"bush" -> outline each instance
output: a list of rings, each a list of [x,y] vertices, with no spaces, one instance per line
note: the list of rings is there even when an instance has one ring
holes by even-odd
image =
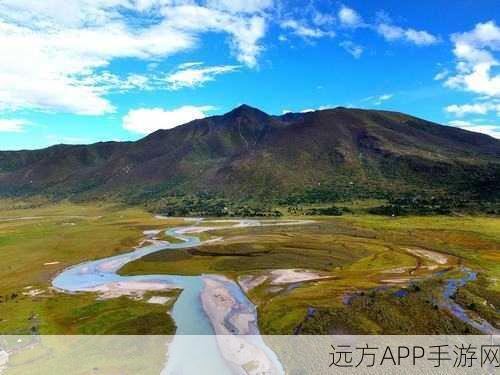
[[[306,215],[314,215],[335,216],[341,216],[343,212],[340,208],[333,206],[325,208],[314,208],[307,211],[306,210]]]

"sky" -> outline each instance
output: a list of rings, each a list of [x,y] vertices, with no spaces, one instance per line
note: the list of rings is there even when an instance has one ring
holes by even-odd
[[[289,0],[0,0],[0,150],[37,149],[60,143],[75,144],[138,139],[158,129],[168,129],[198,118],[225,113],[243,103],[275,115],[343,106],[398,111],[443,124],[483,133],[500,139],[500,8],[497,0],[369,1]]]

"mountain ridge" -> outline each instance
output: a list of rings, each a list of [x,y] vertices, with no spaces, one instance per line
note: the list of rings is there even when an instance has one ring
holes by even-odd
[[[353,191],[353,185],[361,196],[376,193],[399,193],[413,191],[434,191],[493,197],[499,197],[489,186],[500,182],[500,141],[486,135],[437,124],[398,112],[346,108],[340,107],[312,112],[271,115],[247,105],[242,105],[225,114],[192,121],[172,129],[156,131],[135,142],[100,142],[89,145],[56,145],[45,149],[0,152],[0,196],[49,195],[56,198],[71,197],[81,198],[111,195],[120,197],[143,193],[151,199],[160,199],[173,195],[208,193],[240,200],[251,199],[263,200],[279,198],[313,189],[328,189],[332,191]]]

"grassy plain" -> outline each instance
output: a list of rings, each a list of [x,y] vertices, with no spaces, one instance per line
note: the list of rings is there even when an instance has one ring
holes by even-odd
[[[224,274],[236,280],[243,275],[257,276],[267,274],[270,270],[299,268],[318,271],[331,277],[325,280],[300,283],[291,287],[277,287],[268,280],[250,291],[249,296],[258,307],[261,331],[268,334],[311,333],[406,333],[410,334],[469,333],[474,331],[448,313],[437,308],[437,301],[446,278],[460,274],[460,267],[467,267],[479,272],[478,280],[460,289],[454,299],[465,308],[499,326],[500,290],[500,218],[466,216],[384,217],[364,214],[363,210],[374,202],[352,202],[349,209],[355,213],[336,217],[311,217],[316,223],[307,225],[240,228],[217,230],[201,234],[202,240],[221,236],[225,240],[188,249],[158,252],[128,264],[119,272],[127,275],[150,274],[178,274],[193,275],[205,273]],[[0,201],[0,251],[2,255],[0,266],[0,333],[111,333],[124,334],[147,333],[172,333],[176,327],[166,313],[175,299],[167,305],[154,305],[124,297],[100,302],[94,294],[65,295],[50,289],[50,280],[65,267],[84,261],[128,251],[143,240],[143,230],[160,229],[187,224],[183,219],[158,220],[143,209],[106,204],[28,204],[12,201]],[[444,255],[446,260],[443,264],[413,251],[415,249]],[[163,233],[159,238],[173,242],[179,241]],[[226,224],[206,221],[202,225],[215,226]],[[393,294],[403,289],[403,295]],[[30,295],[34,291],[41,294]]]
[[[268,281],[250,291],[249,296],[258,306],[261,331],[268,334],[305,333],[400,333],[409,334],[470,333],[475,331],[446,312],[437,308],[437,303],[446,278],[459,275],[461,267],[467,267],[479,272],[478,280],[460,289],[456,301],[499,326],[500,291],[498,281],[500,277],[500,219],[493,217],[455,217],[447,216],[391,218],[362,214],[353,214],[335,218],[315,217],[316,223],[310,225],[242,228],[216,231],[212,235],[224,237],[226,241],[173,252],[161,252],[149,255],[124,267],[120,272],[126,274],[176,273],[181,274],[222,273],[235,279],[242,275],[260,275],[277,268],[297,268],[317,270],[332,276],[327,280],[299,284],[290,289],[273,287]],[[445,255],[446,262],[442,264],[412,251],[414,249]],[[403,296],[394,295],[399,289],[404,289]],[[410,279],[417,287],[407,287]],[[438,271],[444,272],[443,276],[436,276]]]
[[[381,333],[406,334],[470,333],[474,331],[446,312],[437,309],[438,294],[448,274],[453,275],[460,265],[479,271],[478,280],[460,289],[458,296],[468,291],[468,297],[475,300],[474,306],[481,306],[481,315],[500,328],[500,318],[497,311],[500,307],[499,269],[500,241],[500,219],[484,217],[428,217],[386,218],[364,215],[343,217],[335,220],[333,225],[344,225],[364,231],[372,231],[375,235],[371,242],[387,248],[332,274],[339,278],[335,281],[327,281],[296,289],[293,293],[277,296],[269,303],[269,296],[256,294],[255,299],[260,302],[259,309],[263,332],[272,333],[283,331],[291,332],[298,327],[302,333]],[[380,274],[389,279],[397,279],[402,276],[409,277],[408,273],[398,276],[387,271],[402,267],[412,267],[412,263],[420,264],[426,260],[412,256],[413,260],[408,258],[408,253],[400,250],[417,247],[452,256],[449,264],[440,268],[450,271],[442,276],[427,280],[423,271],[417,288],[406,288],[407,295],[398,298],[393,293],[403,287],[381,284]],[[356,292],[354,299],[347,305],[342,301],[345,296]],[[470,303],[458,297],[456,302],[469,309]],[[317,311],[310,317],[307,313],[307,307],[314,307]],[[288,313],[283,306],[287,306],[295,315]],[[418,275],[418,269],[412,270],[413,275]]]
[[[73,295],[58,293],[50,288],[51,279],[65,268],[83,261],[100,258],[129,251],[144,238],[143,230],[160,229],[185,223],[181,219],[159,220],[144,210],[108,204],[74,204],[66,202],[55,204],[30,204],[14,201],[0,201],[0,252],[2,259],[0,263],[0,334],[16,334],[36,332],[44,334],[111,333],[123,334],[150,333],[173,333],[175,329],[174,323],[166,313],[170,305],[153,305],[123,297],[115,300],[97,301],[95,295],[86,293]]]
[[[161,372],[164,366],[166,353],[165,348],[173,336],[134,336],[111,336],[107,335],[93,336],[18,336],[1,337],[0,345],[12,353],[9,359],[7,368],[3,370],[2,374],[10,375],[25,374],[90,374],[94,373],[115,374],[156,374]]]

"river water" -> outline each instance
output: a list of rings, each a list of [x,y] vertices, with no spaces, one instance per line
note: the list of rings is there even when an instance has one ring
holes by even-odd
[[[145,232],[150,241],[149,245],[137,248],[131,252],[93,261],[88,261],[66,269],[53,280],[53,287],[65,292],[87,292],[98,291],[107,286],[119,283],[126,285],[132,283],[142,283],[161,284],[182,289],[172,309],[171,314],[177,326],[176,334],[168,347],[168,361],[162,374],[199,374],[202,368],[204,374],[234,374],[234,366],[229,366],[223,356],[211,321],[205,311],[200,297],[205,287],[204,279],[218,275],[181,276],[177,275],[156,275],[122,276],[117,273],[124,265],[145,256],[159,251],[189,248],[202,243],[198,237],[188,234],[207,231],[213,228],[199,226],[200,219],[189,226],[170,229],[166,231],[167,235],[180,239],[182,243],[168,243],[154,240],[155,231]],[[238,284],[231,280],[221,277],[220,283],[233,299],[235,306],[224,318],[225,326],[238,335],[251,335],[246,337],[267,356],[273,367],[273,373],[283,373],[283,369],[278,359],[259,334],[256,307],[247,297]],[[471,319],[464,310],[450,298],[458,288],[473,280],[477,274],[464,268],[464,278],[447,280],[440,307],[447,309],[460,319],[487,334],[498,334],[498,330],[482,319]],[[309,223],[305,221],[282,221],[234,220],[232,225],[216,227],[219,229],[267,225],[288,225]],[[253,321],[248,322],[248,326],[244,333],[239,331],[230,321],[234,314],[246,314],[254,317]],[[193,339],[194,335],[204,335],[202,340]]]
[[[110,285],[133,283],[150,283],[171,285],[182,290],[173,307],[171,314],[177,326],[176,334],[168,348],[168,362],[162,374],[198,374],[201,368],[204,374],[228,374],[233,373],[220,353],[212,324],[203,307],[200,296],[205,286],[203,276],[160,275],[122,276],[117,273],[124,265],[147,255],[160,251],[182,249],[192,247],[201,243],[200,238],[186,233],[206,231],[210,228],[196,226],[199,221],[191,226],[168,229],[165,234],[184,241],[180,243],[168,243],[154,240],[154,235],[158,232],[144,232],[149,236],[151,244],[146,246],[137,248],[131,252],[97,260],[85,262],[66,269],[53,280],[52,285],[59,290],[66,292],[86,292],[95,291]],[[280,373],[282,372],[278,359],[267,346],[259,335],[256,317],[256,308],[236,282],[227,279],[223,282],[231,296],[238,304],[237,310],[255,315],[255,320],[249,323],[249,332],[235,332],[252,336],[253,343],[266,353]],[[218,228],[222,229],[227,228],[255,226],[261,225],[260,221],[253,220],[241,220],[232,225]],[[210,335],[201,340],[192,340],[193,335]]]
[[[455,295],[459,288],[465,286],[470,282],[476,280],[478,273],[463,267],[461,269],[463,276],[459,278],[449,278],[446,282],[443,294],[444,299],[439,302],[440,307],[446,309],[459,319],[477,329],[484,334],[491,335],[500,335],[500,330],[496,328],[486,320],[479,317],[473,318],[469,315],[463,307],[453,301],[452,296]]]

